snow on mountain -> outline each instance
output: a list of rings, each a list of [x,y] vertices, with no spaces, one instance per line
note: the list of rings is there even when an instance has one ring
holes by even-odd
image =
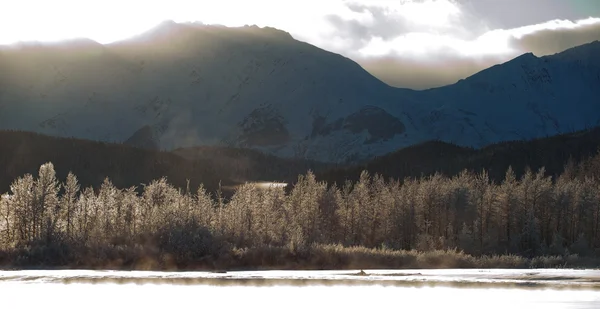
[[[540,58],[527,54],[501,65],[492,67],[453,85],[422,91],[392,88],[372,76],[351,60],[293,39],[288,33],[271,28],[245,27],[235,28],[166,22],[145,33],[125,41],[104,46],[84,39],[58,44],[23,44],[0,50],[0,129],[17,129],[55,135],[134,144],[165,149],[201,145],[226,145],[254,148],[285,157],[301,157],[325,161],[342,161],[364,159],[427,140],[436,139],[477,147],[502,140],[537,137],[580,129],[600,124],[600,54],[598,41],[560,54]]]
[[[429,128],[423,128],[439,139],[477,147],[496,142],[512,139],[527,139],[564,133],[600,125],[600,66],[593,65],[600,57],[600,53],[592,54],[587,53],[587,49],[597,49],[600,42],[572,49],[560,54],[539,58],[530,53],[522,55],[506,63],[489,68],[453,85],[422,92],[430,109],[435,111],[437,119]],[[577,52],[580,56],[574,57]]]

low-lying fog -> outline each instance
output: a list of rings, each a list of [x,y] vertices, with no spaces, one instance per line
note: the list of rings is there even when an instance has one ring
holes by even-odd
[[[402,270],[330,271],[259,271],[216,273],[202,272],[80,271],[76,270],[50,271],[0,271],[0,298],[3,308],[39,308],[43,307],[82,308],[203,308],[210,306],[229,308],[259,307],[264,308],[378,308],[382,307],[431,308],[459,307],[464,308],[600,308],[600,270],[517,270],[475,269],[471,270]]]

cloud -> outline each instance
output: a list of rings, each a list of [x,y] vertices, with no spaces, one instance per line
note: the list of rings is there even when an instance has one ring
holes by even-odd
[[[390,43],[388,49],[371,46],[375,49],[384,50],[380,55],[359,56],[354,59],[369,72],[383,81],[392,86],[416,89],[424,89],[451,84],[492,66],[509,60],[523,53],[532,52],[538,56],[550,55],[580,45],[596,40],[600,40],[600,18],[590,18],[576,22],[560,20],[506,30],[500,29],[489,31],[472,41],[450,40],[446,42],[442,40],[422,40],[431,46],[421,46],[426,57],[420,57],[411,52],[419,50],[414,45],[404,51],[402,42]],[[469,55],[460,54],[461,47],[466,50],[473,52]]]
[[[326,19],[332,28],[330,39],[325,41],[322,47],[345,55],[355,60],[372,74],[392,86],[419,89],[424,89],[451,84],[489,67],[509,60],[523,53],[532,52],[539,56],[556,53],[572,47],[600,39],[600,18],[590,18],[576,21],[557,20],[507,29],[492,29],[486,23],[484,18],[475,14],[467,7],[456,1],[430,1],[393,2],[387,1],[366,1],[345,3],[351,14],[339,15],[327,15]],[[429,12],[437,21],[422,22],[418,17]]]
[[[463,78],[467,77],[505,60],[497,57],[485,57],[476,59],[465,57],[448,56],[444,58],[439,58],[434,61],[419,61],[412,58],[406,58],[395,56],[387,56],[383,57],[378,57],[358,59],[358,63],[367,71],[389,85],[398,87],[414,89],[425,89],[443,86],[452,84]]]
[[[329,23],[330,31],[322,34],[328,39],[321,40],[317,45],[352,58],[372,74],[392,86],[421,89],[447,85],[504,60],[503,56],[510,52],[504,33],[498,45],[498,34],[488,34],[489,28],[480,17],[467,10],[457,1],[447,0],[397,1],[375,0],[345,1],[345,10],[326,15],[325,20]]]
[[[526,34],[519,38],[513,37],[510,42],[513,48],[522,51],[530,51],[539,56],[554,54],[576,46],[591,42],[591,41],[600,40],[600,19],[589,19],[573,23],[567,21],[565,26],[552,29],[546,29]]]
[[[446,38],[472,38],[478,35],[485,27],[478,18],[467,12],[463,12],[457,2],[450,0],[434,0],[412,1],[361,0],[345,2],[345,9],[339,12],[326,14],[325,19],[331,27],[329,32],[324,34],[332,39],[325,42],[326,48],[335,50],[350,55],[364,54],[373,50],[373,45],[393,45],[397,46],[408,38],[416,38],[421,41],[426,36],[435,41],[437,37]]]

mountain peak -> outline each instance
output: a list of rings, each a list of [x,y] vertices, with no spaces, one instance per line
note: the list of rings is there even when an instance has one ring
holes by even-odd
[[[264,32],[271,34],[274,34],[283,37],[289,38],[293,38],[290,33],[287,32],[283,30],[266,26],[268,27],[258,28],[260,29]]]
[[[250,33],[255,34],[275,37],[289,39],[293,39],[290,33],[280,29],[272,27],[267,26],[263,27],[259,27],[258,25],[255,24],[251,25],[245,25],[242,27],[223,27],[233,31],[245,31],[246,33]],[[215,27],[213,26],[205,26],[208,27]]]
[[[513,59],[514,60],[518,60],[516,61],[522,60],[527,61],[533,59],[537,59],[538,57],[533,54],[535,53],[531,52],[527,52],[529,53],[525,53]]]
[[[223,25],[213,24],[206,24],[198,22],[192,22],[178,23],[172,20],[165,20],[149,30],[139,35],[127,40],[120,42],[123,43],[130,41],[156,41],[169,40],[178,37],[187,37],[187,35],[194,35],[194,33],[211,32],[217,31],[223,35],[227,35],[232,33],[257,35],[275,37],[273,38],[294,39],[288,32],[270,27],[260,27],[256,25],[246,25],[242,27],[228,27]]]
[[[133,38],[136,39],[150,39],[168,37],[173,35],[179,32],[184,28],[184,24],[179,24],[172,20],[165,20],[160,23],[154,27],[143,33]]]

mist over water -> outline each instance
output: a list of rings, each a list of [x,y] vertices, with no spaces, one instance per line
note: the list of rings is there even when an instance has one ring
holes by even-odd
[[[220,306],[224,308],[245,308],[249,307],[272,308],[424,308],[446,308],[450,307],[475,308],[598,308],[600,301],[598,293],[593,291],[493,289],[462,289],[442,287],[394,287],[372,286],[313,286],[297,287],[285,286],[263,287],[241,286],[220,287],[205,285],[194,285],[182,286],[178,285],[94,284],[53,284],[1,283],[0,287],[5,308],[38,308],[43,307],[78,308],[206,308],[210,306]]]
[[[600,294],[596,288],[580,288],[571,284],[596,278],[597,271],[513,270],[457,270],[429,270],[401,271],[383,270],[371,277],[358,277],[347,271],[232,272],[224,274],[193,272],[170,272],[72,271],[0,271],[0,296],[3,308],[38,308],[42,307],[83,308],[204,308],[215,306],[225,308],[465,308],[600,308]],[[530,276],[539,274],[538,281],[555,281],[556,286],[533,288],[525,286],[509,288],[494,284],[503,280],[500,276],[512,280],[519,274]],[[413,285],[400,277],[405,278],[412,276],[434,281],[473,282],[474,287],[419,285],[416,280]],[[386,285],[377,281],[384,276],[409,283],[403,286]],[[556,277],[557,273],[564,275],[571,273],[571,277]],[[229,284],[216,284],[217,280],[226,280]],[[254,285],[248,279],[263,283]],[[277,279],[285,279],[282,284],[277,284]],[[184,279],[199,281],[179,281]]]

